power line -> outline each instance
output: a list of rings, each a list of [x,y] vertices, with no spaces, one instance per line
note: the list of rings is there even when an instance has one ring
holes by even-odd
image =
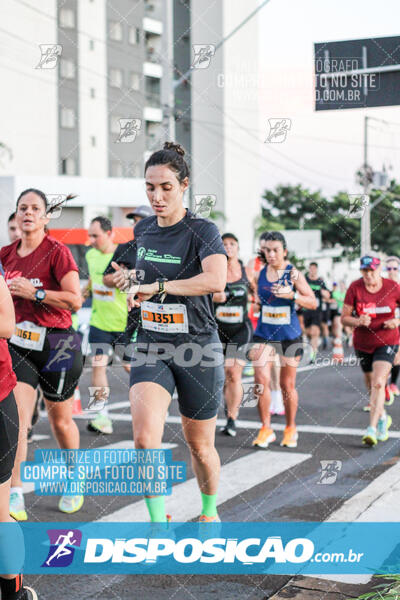
[[[267,4],[271,0],[263,0],[263,2],[242,21],[226,36],[216,44],[215,48],[215,52],[229,39],[250,20],[251,20],[256,13]],[[181,77],[173,82],[173,88],[175,89],[180,86],[183,82],[187,80],[189,75],[194,69],[193,64]]]

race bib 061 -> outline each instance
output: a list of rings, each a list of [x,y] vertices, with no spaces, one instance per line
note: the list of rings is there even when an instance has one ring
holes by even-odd
[[[42,327],[28,321],[24,321],[16,324],[15,332],[9,341],[13,344],[23,348],[40,351],[43,349],[46,333],[46,327]]]

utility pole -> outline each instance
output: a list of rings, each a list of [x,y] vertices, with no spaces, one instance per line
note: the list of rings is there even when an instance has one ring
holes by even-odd
[[[370,218],[370,206],[369,199],[365,206],[365,210],[361,220],[361,254],[362,256],[371,251],[371,241]],[[364,166],[363,189],[364,195],[368,195],[370,185],[368,181],[368,118],[366,115],[364,118]]]

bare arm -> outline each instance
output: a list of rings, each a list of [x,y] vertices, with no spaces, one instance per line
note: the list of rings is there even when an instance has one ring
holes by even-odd
[[[301,272],[296,269],[292,269],[292,278],[295,289],[297,293],[296,304],[301,307],[305,308],[309,310],[315,310],[317,307],[317,300],[312,290],[305,277]]]
[[[43,302],[44,303],[57,308],[69,310],[74,313],[82,307],[82,300],[80,291],[79,276],[76,271],[70,271],[60,280],[61,291],[46,290],[46,297]]]
[[[218,292],[213,294],[213,302],[218,303],[225,303],[227,298],[225,292]]]
[[[9,338],[13,335],[15,328],[15,315],[13,301],[10,293],[3,277],[0,275],[0,338]]]
[[[341,319],[341,323],[345,326],[355,327],[364,326],[368,327],[371,321],[371,317],[368,315],[362,315],[358,317],[352,317],[353,307],[344,303],[342,310]]]
[[[111,288],[115,287],[114,280],[114,273],[112,273],[103,276],[103,284]]]
[[[83,300],[85,300],[90,296],[91,292],[92,284],[90,278],[89,278],[88,282],[84,288],[82,288],[81,292]]]
[[[203,272],[189,279],[170,281],[166,282],[165,287],[167,294],[181,296],[198,296],[213,293],[223,293],[226,286],[227,272],[227,260],[225,255],[218,254],[207,256],[201,263]]]
[[[166,282],[164,288],[167,294],[179,296],[199,296],[211,293],[223,293],[226,286],[227,272],[227,261],[226,256],[219,254],[207,256],[201,263],[203,272],[189,279],[175,280]],[[159,286],[157,281],[153,283],[140,285],[137,294],[137,300],[133,299],[132,294],[128,294],[128,307],[139,306],[140,302],[147,300],[158,293]]]
[[[82,304],[82,300],[78,273],[75,271],[70,271],[61,279],[60,283],[61,291],[46,290],[46,296],[42,303],[61,309],[65,309],[73,312],[78,311]],[[37,290],[29,280],[23,277],[18,277],[11,280],[9,287],[12,295],[33,301],[35,301],[35,294]]]

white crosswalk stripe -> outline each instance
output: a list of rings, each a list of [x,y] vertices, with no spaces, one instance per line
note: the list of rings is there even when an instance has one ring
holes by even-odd
[[[310,454],[293,452],[287,453],[273,452],[255,452],[226,464],[222,466],[218,494],[218,500],[221,504],[275,476],[289,469],[310,458]],[[171,496],[166,497],[167,512],[171,514],[173,519],[180,522],[187,521],[194,518],[200,514],[200,495],[196,479],[193,478],[185,482],[174,486]],[[100,521],[105,522],[137,522],[148,521],[148,513],[144,500],[139,500],[103,517]]]

